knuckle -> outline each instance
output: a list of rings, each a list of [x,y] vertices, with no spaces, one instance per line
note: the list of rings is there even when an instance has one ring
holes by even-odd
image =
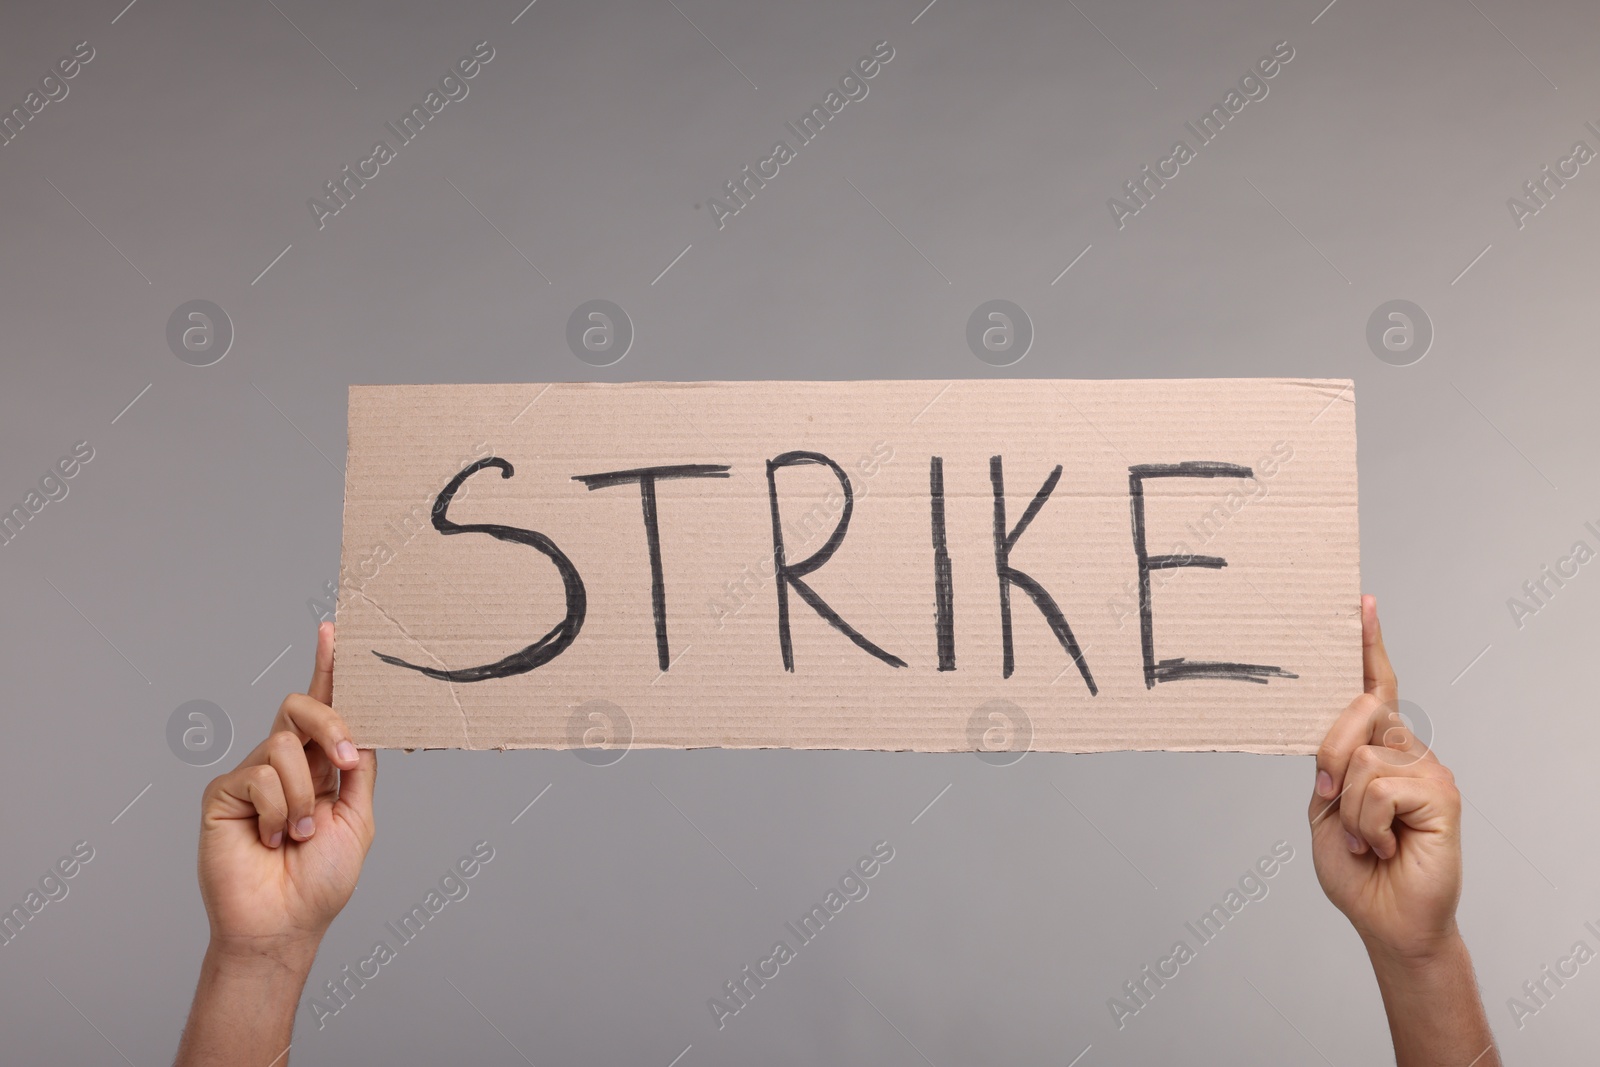
[[[1384,726],[1381,736],[1381,741],[1384,746],[1399,750],[1409,749],[1415,737],[1398,716],[1392,712],[1384,721],[1388,725]]]
[[[1351,764],[1353,769],[1364,772],[1369,772],[1375,769],[1382,760],[1379,750],[1373,745],[1364,745],[1357,748],[1351,756]]]
[[[303,748],[298,736],[294,732],[287,730],[281,730],[272,734],[269,740],[270,749],[277,755],[288,755]]]
[[[227,775],[221,775],[212,779],[203,790],[202,797],[202,807],[208,807],[214,803],[221,794],[225,791]]]

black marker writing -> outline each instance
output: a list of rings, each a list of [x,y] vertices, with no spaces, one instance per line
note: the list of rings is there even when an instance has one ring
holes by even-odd
[[[1223,557],[1194,555],[1149,555],[1146,545],[1143,481],[1152,478],[1235,478],[1252,479],[1256,476],[1250,467],[1214,461],[1187,461],[1174,464],[1143,464],[1130,467],[1129,488],[1134,548],[1137,558],[1143,664],[1147,690],[1157,683],[1196,678],[1217,678],[1267,684],[1269,677],[1294,679],[1299,676],[1279,667],[1244,663],[1191,661],[1180,658],[1158,661],[1154,659],[1150,571],[1188,567],[1220,569],[1228,565]]]
[[[557,657],[574,641],[581,628],[586,614],[586,592],[581,577],[570,559],[544,533],[496,524],[457,524],[446,518],[449,504],[463,483],[477,471],[490,467],[501,468],[503,480],[513,476],[513,466],[507,461],[494,456],[473,462],[456,475],[437,496],[432,511],[432,524],[441,534],[484,533],[500,540],[529,546],[544,554],[555,564],[563,580],[566,606],[565,618],[536,642],[498,661],[481,666],[451,670],[421,666],[373,650],[373,654],[387,663],[417,671],[431,678],[451,682],[471,682],[508,677],[530,671]]]
[[[1060,479],[1063,467],[1057,465],[1032,500],[1014,529],[1007,531],[1002,456],[991,456],[990,469],[994,500],[994,553],[999,586],[1003,648],[1003,677],[1009,678],[1014,672],[1012,624],[1010,605],[1010,587],[1015,584],[1024,590],[1045,617],[1058,640],[1076,665],[1091,695],[1097,695],[1097,687],[1073,633],[1062,612],[1047,590],[1029,575],[1012,567],[1009,562],[1010,552],[1050,496]]]
[[[791,450],[766,463],[774,547],[774,575],[778,601],[780,649],[785,670],[794,671],[789,622],[788,591],[791,586],[801,598],[836,629],[848,636],[856,645],[883,662],[896,667],[906,667],[906,662],[879,647],[853,628],[803,581],[803,577],[817,570],[829,560],[844,539],[853,510],[853,494],[849,478],[835,461],[821,453]],[[815,553],[804,560],[793,563],[786,562],[775,472],[785,467],[811,464],[824,465],[831,470],[839,482],[843,495],[843,507],[839,520],[825,544]]]
[[[670,661],[666,616],[666,603],[657,507],[656,484],[657,480],[683,478],[728,478],[730,469],[727,465],[703,464],[680,464],[574,476],[573,480],[583,483],[591,490],[636,482],[639,486],[651,569],[652,603],[659,669],[664,672],[670,668]]]
[[[938,670],[942,672],[956,670],[953,623],[953,588],[951,564],[947,544],[942,457],[934,456],[930,458],[930,488],[932,541],[934,552],[934,567],[935,613],[938,655]]]

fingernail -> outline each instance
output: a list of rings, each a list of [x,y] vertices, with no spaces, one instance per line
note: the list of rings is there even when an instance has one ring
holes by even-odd
[[[282,844],[283,832],[280,830],[273,834],[269,842],[269,847],[274,848],[278,848]]]
[[[1316,777],[1316,790],[1319,795],[1325,798],[1331,795],[1333,791],[1333,783],[1330,774],[1326,771],[1319,771]]]
[[[352,762],[358,760],[358,753],[356,748],[349,740],[341,740],[336,746],[336,752],[339,759],[345,762]]]
[[[1352,853],[1360,853],[1362,850],[1362,842],[1353,834],[1346,832],[1347,846]]]
[[[306,816],[297,822],[295,829],[296,834],[302,838],[308,838],[314,834],[314,819],[310,816]]]

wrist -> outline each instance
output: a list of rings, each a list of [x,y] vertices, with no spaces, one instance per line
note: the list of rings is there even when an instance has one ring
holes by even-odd
[[[1453,919],[1447,928],[1429,936],[1409,939],[1403,944],[1390,943],[1366,934],[1361,935],[1370,959],[1380,979],[1389,974],[1418,977],[1442,970],[1458,968],[1462,960],[1470,958],[1464,941]]]
[[[1477,1067],[1498,1067],[1501,1061],[1494,1052],[1494,1039],[1485,1014],[1468,950],[1453,921],[1448,929],[1428,938],[1409,939],[1399,946],[1364,936],[1389,1024],[1397,1063],[1405,1067],[1451,1064],[1473,1064]]]
[[[220,976],[246,978],[259,981],[285,979],[303,981],[308,976],[321,939],[307,936],[237,937],[220,937],[214,934],[206,950],[205,965]]]
[[[270,938],[245,941],[214,936],[204,956],[191,1011],[175,1063],[184,1067],[264,1061],[280,1048],[275,1064],[280,1064],[292,1038],[294,1017],[315,955],[315,940]]]

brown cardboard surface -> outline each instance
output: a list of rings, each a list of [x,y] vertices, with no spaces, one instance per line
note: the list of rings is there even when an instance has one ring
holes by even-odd
[[[1222,379],[1123,381],[914,381],[352,386],[334,700],[361,745],[370,747],[571,748],[599,741],[648,746],[842,748],[935,751],[1160,749],[1308,753],[1362,684],[1354,388],[1347,380]],[[638,480],[578,477],[673,465],[701,465],[653,482],[666,646],[658,638],[644,489]],[[830,557],[781,593],[774,575],[774,484],[787,566],[800,568],[828,545],[846,509],[840,474],[850,483],[849,522]],[[1140,469],[1154,683],[1146,670],[1130,471]],[[945,553],[935,551],[932,457],[940,457]],[[1006,677],[1000,570],[1005,554],[1013,668]],[[469,465],[495,460],[464,478],[435,528],[435,499]],[[541,665],[497,678],[486,667],[519,654]],[[780,600],[787,600],[791,671],[780,647]],[[1014,533],[1059,464],[1062,471],[1019,535]],[[997,537],[996,456],[1003,489],[1005,533]],[[813,610],[812,598],[837,613],[859,641]],[[1054,628],[1033,594],[1042,590],[1060,610]],[[567,610],[581,598],[581,625]]]

